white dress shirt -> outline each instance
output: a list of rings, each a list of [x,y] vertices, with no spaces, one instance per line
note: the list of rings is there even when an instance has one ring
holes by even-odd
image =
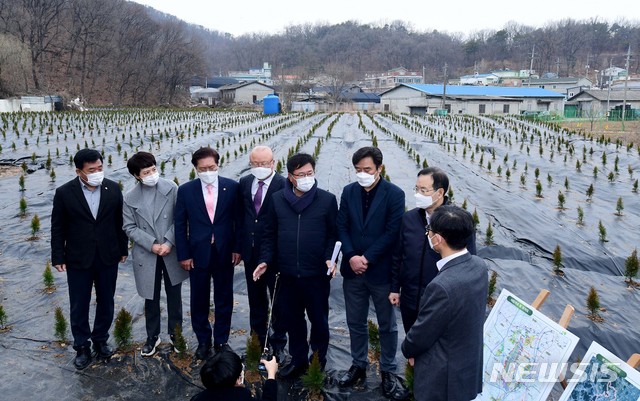
[[[436,262],[437,267],[439,272],[449,261],[450,261],[460,256],[464,255],[468,253],[467,248],[463,249],[463,250],[448,256]]]
[[[262,198],[260,201],[261,206],[264,200],[268,189],[275,175],[275,171],[272,171],[272,174],[267,178],[263,180],[264,183],[262,191]],[[252,200],[254,199],[255,195],[257,192],[259,185],[259,181],[258,179],[254,177],[251,188],[251,196]]]

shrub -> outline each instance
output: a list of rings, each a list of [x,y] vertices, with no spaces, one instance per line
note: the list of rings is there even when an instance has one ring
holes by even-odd
[[[49,291],[54,289],[54,277],[51,269],[51,265],[49,261],[47,261],[45,267],[42,277],[43,277],[43,282],[45,286],[45,290]]]
[[[599,240],[602,242],[607,242],[607,238],[606,240],[607,234],[606,229],[601,220],[600,220],[598,224],[599,236]]]
[[[326,376],[325,372],[323,370],[319,360],[318,352],[317,351],[313,354],[311,362],[307,371],[301,378],[303,386],[309,391],[309,399],[318,399],[322,393]]]
[[[54,317],[55,315],[54,334],[57,340],[64,344],[67,340],[66,333],[67,335],[67,322],[65,317],[60,306],[55,308],[55,312]]]
[[[492,305],[493,301],[493,296],[495,292],[496,288],[497,280],[498,273],[494,270],[492,270],[488,285],[488,292],[487,303],[491,305]]]
[[[370,318],[368,321],[368,328],[369,342],[373,355],[374,360],[378,361],[380,354],[380,342],[379,329],[377,325]]]
[[[630,256],[626,259],[625,264],[625,276],[627,279],[626,281],[631,284],[634,283],[633,279],[637,277],[638,272],[639,268],[639,262],[637,253],[637,249],[634,249]]]
[[[599,317],[600,302],[598,294],[595,287],[591,286],[586,302],[586,305],[589,312],[591,319]]]
[[[622,197],[619,197],[616,204],[616,215],[621,216],[622,216],[622,212],[624,209],[624,207]]]
[[[131,343],[132,333],[132,317],[130,313],[123,307],[119,312],[116,318],[114,326],[114,332],[113,332],[116,344],[120,348],[124,348],[128,347]]]
[[[554,273],[559,274],[557,275],[563,274],[563,272],[561,268],[562,266],[562,257],[561,248],[559,244],[558,244],[555,249],[553,253],[553,259]]]
[[[185,357],[187,352],[187,344],[182,332],[182,327],[180,324],[176,324],[174,331],[174,341],[173,345],[179,357]]]
[[[257,370],[259,365],[262,352],[259,339],[256,333],[252,331],[250,336],[247,338],[246,347],[245,366],[250,370]]]
[[[564,210],[565,199],[565,195],[560,191],[558,193],[558,206],[560,210]]]
[[[26,217],[27,205],[28,207],[26,199],[23,197],[22,197],[19,202],[20,214],[21,217]]]
[[[32,239],[37,239],[37,233],[39,232],[40,228],[40,220],[37,214],[35,214],[32,219],[31,221],[31,225]]]
[[[415,398],[414,399],[413,389],[415,380],[414,379],[414,367],[409,364],[409,362],[407,362],[405,368],[405,383],[407,388],[409,392],[409,400],[414,400]]]
[[[577,212],[578,217],[577,224],[582,225],[584,224],[584,210],[579,206],[578,205]]]
[[[485,236],[485,243],[486,245],[490,245],[494,244],[493,231],[492,224],[490,221],[489,224],[488,224]]]
[[[0,330],[3,330],[7,328],[7,317],[6,313],[2,304],[0,304]]]

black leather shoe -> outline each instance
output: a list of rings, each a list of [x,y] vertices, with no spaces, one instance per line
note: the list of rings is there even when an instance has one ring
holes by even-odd
[[[209,355],[210,350],[212,345],[208,344],[199,344],[196,350],[195,354],[195,358],[199,360],[205,360]]]
[[[91,347],[89,345],[77,348],[77,354],[74,360],[74,367],[79,370],[85,369],[91,362]]]
[[[293,380],[298,378],[306,372],[308,368],[308,365],[304,365],[298,366],[291,363],[282,369],[278,371],[278,378],[285,380]]]
[[[388,372],[381,372],[382,381],[381,386],[382,391],[385,397],[392,399],[396,401],[403,401],[409,398],[409,392],[405,385],[403,380],[399,377],[392,373]]]
[[[93,344],[93,348],[95,352],[97,358],[103,359],[107,359],[111,357],[112,356],[114,352],[112,348],[106,343],[108,342],[99,342]]]
[[[362,368],[352,365],[348,371],[342,376],[338,382],[339,387],[349,387],[355,384],[360,381],[364,381],[366,378],[366,369]]]
[[[225,344],[216,344],[214,347],[215,352],[227,351],[233,351],[231,347],[230,347],[228,343],[223,343]]]

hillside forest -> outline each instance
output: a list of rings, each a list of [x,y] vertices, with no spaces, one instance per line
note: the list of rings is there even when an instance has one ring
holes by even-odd
[[[93,105],[183,105],[195,76],[204,84],[205,78],[261,66],[264,61],[272,64],[274,76],[295,75],[303,81],[320,75],[331,76],[339,75],[341,81],[358,80],[368,74],[386,71],[400,66],[423,72],[428,83],[444,82],[446,64],[448,77],[497,69],[529,69],[534,48],[533,67],[538,73],[553,72],[561,76],[587,76],[595,82],[597,71],[612,65],[624,67],[627,50],[631,46],[630,74],[639,73],[640,21],[605,21],[596,17],[586,20],[567,19],[551,21],[539,28],[510,22],[504,26],[465,34],[435,31],[419,31],[401,20],[379,26],[350,21],[339,24],[316,24],[292,25],[279,32],[250,34],[235,37],[230,34],[193,25],[148,7],[124,0],[1,0],[0,5],[0,97],[30,94],[60,94],[67,98],[80,98]]]

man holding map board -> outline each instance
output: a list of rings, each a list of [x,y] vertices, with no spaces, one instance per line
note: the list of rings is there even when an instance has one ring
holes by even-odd
[[[428,240],[431,247],[443,257],[437,262],[438,274],[428,285],[421,300],[417,321],[408,332],[402,346],[402,352],[414,366],[414,397],[416,401],[466,401],[474,399],[482,390],[483,340],[483,327],[488,287],[486,262],[466,250],[467,241],[474,231],[473,218],[467,211],[455,206],[444,205],[438,208],[431,217],[427,232]]]

